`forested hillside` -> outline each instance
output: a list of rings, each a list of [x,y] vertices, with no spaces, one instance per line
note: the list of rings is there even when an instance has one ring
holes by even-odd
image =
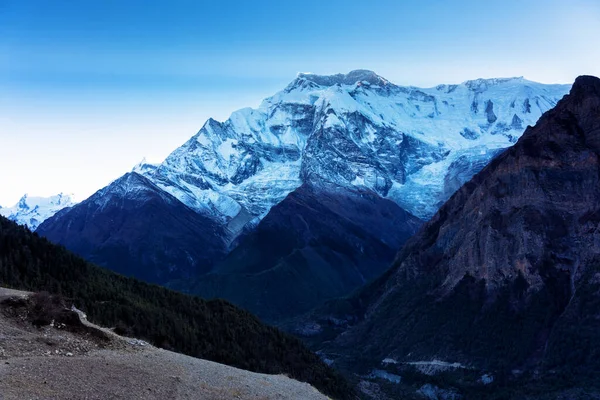
[[[194,356],[253,371],[273,374],[284,373],[298,380],[310,383],[325,393],[336,398],[352,398],[352,393],[347,383],[298,340],[260,322],[257,318],[225,301],[217,300],[207,301],[119,275],[91,264],[23,227],[0,216],[0,285],[20,289],[35,291],[43,290],[62,295],[72,300],[74,305],[84,310],[92,321],[101,325],[115,327],[136,337],[145,339],[156,345]]]

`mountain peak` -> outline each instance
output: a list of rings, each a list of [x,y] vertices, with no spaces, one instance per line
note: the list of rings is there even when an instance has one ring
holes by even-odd
[[[28,195],[26,192],[20,199],[17,205],[18,208],[23,209],[29,209],[29,207],[27,204]]]
[[[390,83],[384,78],[369,70],[360,69],[358,70],[353,70],[346,74],[324,75],[320,75],[309,73],[299,73],[296,81],[308,81],[316,84],[320,86],[349,85],[354,85],[361,82],[365,82],[371,85],[386,85]]]
[[[148,162],[146,158],[147,157],[143,157],[141,161],[137,164],[135,165],[131,171],[142,175],[149,173],[153,171],[157,168],[157,164],[153,164]]]
[[[600,78],[592,76],[586,75],[581,76],[577,77],[572,87],[570,94],[576,98],[580,98],[589,96],[593,96],[600,97]]]
[[[582,146],[586,146],[600,153],[600,116],[600,79],[592,76],[580,76],[575,81],[568,95],[564,96],[562,100],[558,102],[557,106],[543,115],[536,126],[545,127],[545,135],[534,135],[533,129],[526,130],[521,140],[529,143],[529,149],[542,153],[558,143],[563,147],[572,141],[579,142]],[[558,130],[554,127],[570,127],[566,130]]]

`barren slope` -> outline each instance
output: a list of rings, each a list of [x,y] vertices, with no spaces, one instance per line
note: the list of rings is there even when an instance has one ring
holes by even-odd
[[[35,327],[14,309],[5,304],[0,307],[0,399],[103,399],[110,398],[143,399],[327,399],[311,386],[280,375],[258,374],[156,348],[141,341],[122,337],[83,321],[88,326],[101,331],[99,335],[91,331],[75,333],[53,326]],[[27,296],[29,293],[0,288],[0,302],[14,296]]]

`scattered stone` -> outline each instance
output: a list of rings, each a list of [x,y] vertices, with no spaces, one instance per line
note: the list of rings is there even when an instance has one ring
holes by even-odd
[[[131,339],[128,341],[131,345],[138,346],[147,346],[148,344],[148,343],[142,340],[138,339]]]

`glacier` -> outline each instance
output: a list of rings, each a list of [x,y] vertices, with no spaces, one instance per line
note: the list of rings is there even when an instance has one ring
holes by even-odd
[[[349,73],[326,76],[301,73],[283,90],[264,100],[257,109],[247,108],[236,111],[223,123],[210,118],[199,131],[158,165],[139,164],[133,169],[194,210],[211,218],[227,228],[233,240],[248,226],[255,226],[272,208],[303,183],[326,182],[345,187],[367,188],[393,201],[420,219],[429,219],[449,196],[502,150],[514,144],[526,129],[568,92],[570,85],[536,83],[520,77],[470,80],[460,84],[444,84],[429,88],[396,85],[371,71],[357,70]]]
[[[30,230],[34,231],[42,222],[51,217],[64,208],[70,207],[76,204],[72,194],[67,194],[61,193],[57,195],[48,197],[33,197],[26,194],[12,207],[0,208],[0,215],[5,217],[22,225],[26,225]]]

